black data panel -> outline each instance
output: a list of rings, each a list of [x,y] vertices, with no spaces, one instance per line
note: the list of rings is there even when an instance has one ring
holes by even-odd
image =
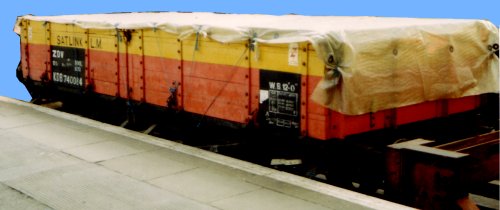
[[[260,70],[260,94],[261,110],[265,110],[265,122],[270,126],[298,130],[300,127],[300,83],[301,75],[290,73],[265,70]]]
[[[75,88],[80,89],[84,87],[85,75],[85,49],[65,47],[55,46],[51,46],[51,54],[52,76],[53,81],[57,86],[61,86]]]

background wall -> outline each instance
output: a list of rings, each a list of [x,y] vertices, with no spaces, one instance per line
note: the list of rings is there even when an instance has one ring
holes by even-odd
[[[456,1],[448,0],[444,1],[432,0],[406,1],[391,1],[387,0],[371,1],[347,1],[293,0],[252,0],[246,1],[224,0],[171,0],[167,1],[153,0],[123,0],[119,1],[113,0],[90,0],[80,1],[58,0],[41,1],[31,0],[10,0],[3,3],[0,9],[0,38],[1,54],[0,59],[1,63],[0,70],[0,95],[25,100],[31,100],[29,95],[22,84],[18,82],[15,76],[15,70],[20,59],[19,46],[19,38],[12,30],[17,16],[28,14],[39,15],[53,15],[114,12],[157,11],[198,11],[213,12],[273,14],[278,15],[292,13],[306,15],[370,16],[407,17],[440,18],[487,19],[500,26],[500,1],[496,0],[468,1]]]

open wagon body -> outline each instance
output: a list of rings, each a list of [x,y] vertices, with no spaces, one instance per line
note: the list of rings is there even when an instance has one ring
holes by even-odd
[[[96,94],[183,111],[243,125],[254,122],[267,127],[321,140],[342,139],[347,136],[440,117],[472,110],[480,106],[482,95],[489,93],[498,93],[498,29],[488,21],[477,20],[423,19],[366,17],[313,17],[294,15],[281,16],[167,12],[163,13],[131,13],[55,16],[23,16],[18,18],[15,28],[21,39],[21,60],[18,77],[30,90],[49,88],[55,95],[58,91],[79,94]]]

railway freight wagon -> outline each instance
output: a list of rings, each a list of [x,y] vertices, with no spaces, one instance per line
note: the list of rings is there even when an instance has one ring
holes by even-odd
[[[21,55],[18,77],[37,98],[42,89],[50,89],[51,93],[94,94],[112,97],[133,103],[148,104],[169,109],[173,109],[243,125],[254,123],[286,132],[321,140],[342,139],[347,136],[445,116],[475,109],[481,105],[481,96],[488,93],[498,93],[498,29],[488,21],[478,20],[424,19],[367,17],[340,17],[287,15],[283,16],[166,12],[162,13],[130,13],[54,16],[22,16],[17,19],[14,31],[20,35]]]

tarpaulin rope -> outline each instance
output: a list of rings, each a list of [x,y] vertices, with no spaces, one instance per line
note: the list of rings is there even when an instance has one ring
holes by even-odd
[[[200,25],[196,31],[195,44],[194,48],[195,46],[195,51],[198,51],[199,49],[199,35],[202,28]]]
[[[254,52],[254,58],[257,62],[259,60],[259,56],[260,56],[258,48],[258,43],[256,39],[257,39],[257,33],[255,32],[251,32],[252,34],[250,41],[249,47],[250,45],[250,50]]]

